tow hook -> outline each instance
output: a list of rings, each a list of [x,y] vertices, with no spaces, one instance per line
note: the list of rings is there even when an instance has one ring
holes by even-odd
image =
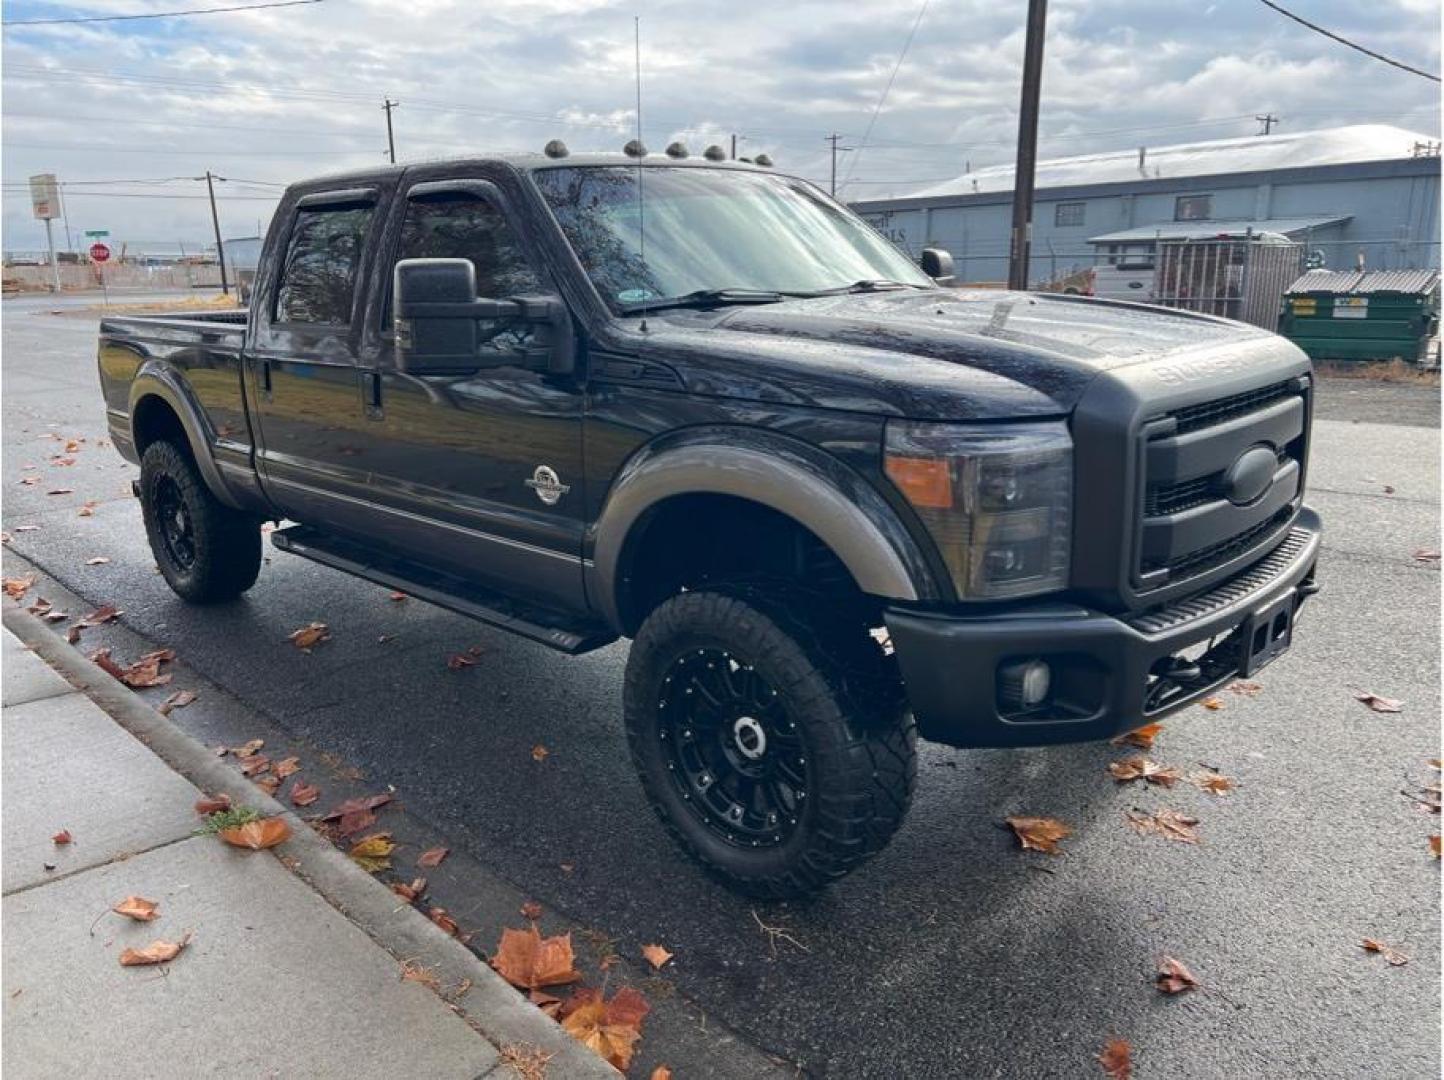
[[[1160,678],[1181,686],[1192,684],[1200,681],[1204,677],[1200,665],[1179,656],[1164,657],[1154,664],[1154,674]]]

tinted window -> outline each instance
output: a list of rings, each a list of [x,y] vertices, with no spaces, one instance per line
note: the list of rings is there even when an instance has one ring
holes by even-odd
[[[289,240],[277,298],[275,317],[277,321],[342,325],[349,324],[361,255],[373,207],[301,209]]]
[[[1080,226],[1085,223],[1086,203],[1082,202],[1063,202],[1055,205],[1055,227]]]
[[[415,200],[408,205],[403,226],[398,258],[468,258],[476,268],[477,296],[495,299],[543,291],[543,287],[524,256],[515,235],[498,209],[488,202],[470,195],[449,195]]]
[[[1211,218],[1211,195],[1206,195],[1177,196],[1175,207],[1175,221],[1205,220]]]

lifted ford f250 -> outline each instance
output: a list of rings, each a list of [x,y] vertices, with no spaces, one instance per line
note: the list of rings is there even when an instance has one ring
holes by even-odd
[[[806,183],[746,164],[668,156],[569,155],[554,145],[549,153],[386,168],[299,183],[287,189],[268,234],[249,312],[204,317],[103,319],[98,364],[115,446],[141,469],[138,489],[153,555],[174,592],[197,604],[234,599],[258,577],[263,519],[294,522],[272,534],[275,546],[576,654],[631,637],[623,700],[627,739],[647,797],[677,842],[734,888],[766,897],[805,893],[847,873],[886,845],[910,806],[918,736],[959,747],[1029,746],[1106,738],[1167,714],[1264,665],[1289,647],[1300,603],[1312,593],[1321,522],[1303,503],[1313,389],[1308,358],[1281,337],[1217,318],[1107,301],[943,288],[852,214]],[[950,260],[933,250],[923,264],[941,276]]]

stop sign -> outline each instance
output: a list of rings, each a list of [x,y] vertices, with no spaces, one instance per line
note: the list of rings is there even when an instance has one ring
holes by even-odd
[[[110,248],[105,244],[100,242],[96,242],[89,247],[89,255],[92,261],[96,263],[103,263],[109,259],[111,254]]]

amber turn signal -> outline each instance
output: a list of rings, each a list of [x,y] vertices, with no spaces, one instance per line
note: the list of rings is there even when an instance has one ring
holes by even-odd
[[[950,465],[947,460],[939,458],[924,458],[888,455],[885,459],[885,470],[888,476],[904,495],[910,504],[917,508],[946,509],[953,505]]]

